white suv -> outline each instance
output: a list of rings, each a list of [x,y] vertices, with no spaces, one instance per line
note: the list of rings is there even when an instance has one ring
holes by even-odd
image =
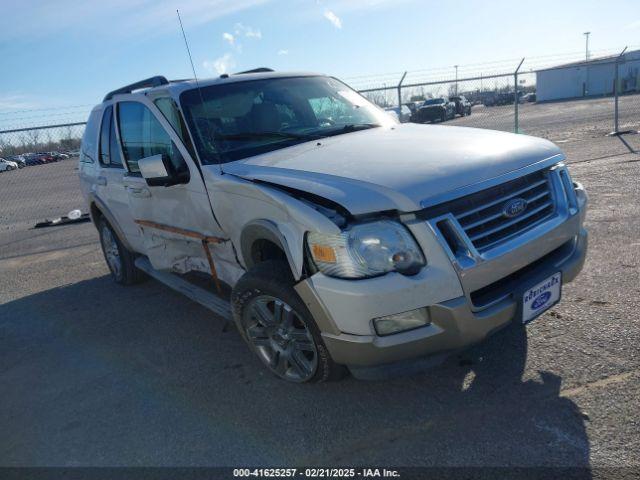
[[[470,128],[400,124],[343,83],[329,76],[256,70],[205,81],[169,81],[159,76],[113,91],[91,112],[82,144],[78,174],[113,277],[118,283],[131,284],[149,274],[224,316],[232,317],[244,339],[269,369],[284,379],[301,382],[338,378],[347,366],[356,376],[366,377],[412,363],[415,359],[438,357],[477,342],[511,322],[525,324],[559,301],[562,284],[571,281],[583,267],[588,237],[583,225],[587,199],[582,187],[571,180],[561,151],[551,142],[527,136]],[[219,295],[185,280],[186,272],[201,272],[214,278]]]

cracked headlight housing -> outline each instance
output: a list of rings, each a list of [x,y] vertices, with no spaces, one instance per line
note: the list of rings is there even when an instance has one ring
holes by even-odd
[[[311,232],[307,235],[307,242],[310,254],[316,266],[323,273],[330,276],[350,279],[372,277],[395,271],[405,275],[414,275],[425,265],[425,259],[418,245],[406,227],[396,222],[388,220],[383,220],[369,223],[356,224],[347,228],[339,234],[326,234]]]

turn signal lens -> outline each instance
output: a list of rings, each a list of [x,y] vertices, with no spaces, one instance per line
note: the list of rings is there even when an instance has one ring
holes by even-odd
[[[332,247],[324,245],[314,244],[312,247],[312,253],[313,257],[316,262],[331,263],[336,263],[336,256],[335,251]]]

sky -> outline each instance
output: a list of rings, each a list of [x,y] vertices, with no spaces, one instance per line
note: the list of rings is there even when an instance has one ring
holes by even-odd
[[[202,78],[264,66],[278,70],[313,71],[334,75],[358,87],[396,81],[402,71],[431,71],[450,76],[454,64],[470,74],[496,67],[491,62],[514,66],[522,56],[539,63],[574,59],[585,51],[584,31],[590,31],[590,48],[594,54],[614,51],[628,45],[640,47],[640,11],[637,0],[539,0],[535,2],[426,0],[99,0],[0,0],[0,114],[6,119],[14,112],[32,112],[31,118],[41,124],[49,117],[52,123],[63,118],[63,109],[83,115],[110,90],[150,76],[163,75],[169,78],[189,78],[193,76],[175,10],[179,8],[198,77]]]

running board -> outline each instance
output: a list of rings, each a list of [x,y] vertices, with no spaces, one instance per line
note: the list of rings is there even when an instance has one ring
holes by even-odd
[[[147,257],[140,256],[135,261],[135,266],[149,275],[161,283],[193,300],[228,321],[232,320],[230,303],[217,295],[193,284],[174,274],[167,272],[159,271],[154,269]]]

